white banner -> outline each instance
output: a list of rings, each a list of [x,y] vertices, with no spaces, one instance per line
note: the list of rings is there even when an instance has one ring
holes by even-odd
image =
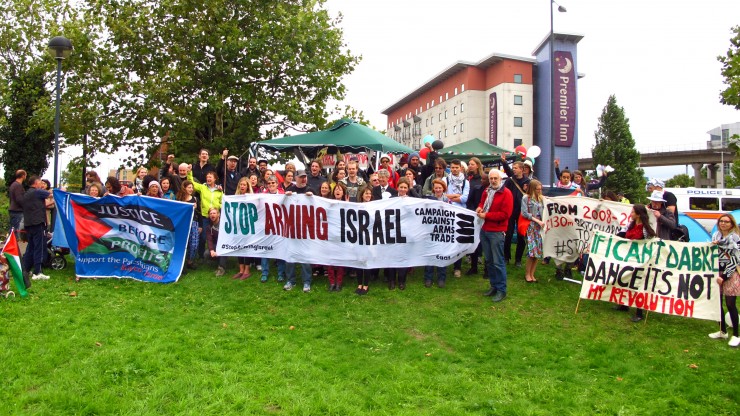
[[[573,262],[583,253],[588,253],[589,245],[593,232],[597,230],[614,235],[623,227],[629,224],[632,205],[617,202],[600,200],[586,197],[568,197],[545,198],[543,220],[546,224],[545,232],[543,236],[543,257],[550,257],[558,261]],[[655,220],[652,212],[648,212],[654,229],[655,227]]]
[[[720,321],[720,290],[715,281],[718,269],[718,251],[716,245],[709,243],[682,243],[657,239],[641,240],[629,240],[596,231],[590,243],[591,250],[585,270],[583,283],[580,294],[581,298],[611,302],[665,314],[716,321]]]
[[[316,196],[292,195],[247,194],[235,196],[225,196],[222,208],[217,249],[217,255],[276,258],[294,262],[365,268],[432,266],[446,266],[474,251],[479,242],[479,233],[482,222],[472,211],[437,201],[407,197],[362,203],[335,201]]]

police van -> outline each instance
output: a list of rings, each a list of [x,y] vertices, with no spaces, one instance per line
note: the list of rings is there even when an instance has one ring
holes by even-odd
[[[689,188],[664,188],[664,191],[668,191],[674,194],[677,199],[677,211],[692,218],[702,225],[710,234],[712,229],[716,224],[717,220],[720,215],[724,213],[728,213],[740,208],[740,189],[730,189],[696,188],[691,187]]]

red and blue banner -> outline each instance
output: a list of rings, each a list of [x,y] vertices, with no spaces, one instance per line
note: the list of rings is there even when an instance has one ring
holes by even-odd
[[[76,275],[83,278],[101,277],[131,278],[144,281],[166,283],[177,281],[183,269],[194,205],[176,201],[142,196],[129,196],[125,197],[107,196],[99,199],[84,195],[55,191],[54,197],[61,222],[56,224],[57,232],[64,231],[69,248],[75,257]]]

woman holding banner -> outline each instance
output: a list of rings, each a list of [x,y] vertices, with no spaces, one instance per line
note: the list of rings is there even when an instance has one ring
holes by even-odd
[[[194,210],[190,229],[190,233],[188,242],[186,268],[191,269],[196,269],[194,262],[197,252],[199,241],[199,236],[202,230],[201,226],[202,222],[201,213],[201,209],[199,201],[195,193],[194,187],[192,182],[188,180],[182,182],[180,190],[177,196],[177,200],[193,204]]]
[[[258,259],[240,256],[238,258],[239,272],[233,275],[232,279],[246,280],[251,276],[250,267],[251,264],[260,264]],[[235,195],[243,195],[255,193],[248,179],[242,176],[237,184]]]
[[[526,231],[527,249],[527,259],[525,269],[525,280],[529,283],[536,283],[537,281],[534,275],[538,260],[543,257],[541,229],[544,225],[542,218],[544,206],[544,201],[542,193],[542,185],[540,181],[534,179],[530,181],[527,194],[522,197],[521,210],[521,215],[526,219],[530,221]]]
[[[369,282],[373,276],[377,277],[378,269],[356,269],[358,285],[355,293],[359,295],[364,295],[368,293],[369,289]],[[370,184],[366,184],[359,188],[357,199],[358,198],[357,202],[364,203],[372,202],[373,196],[372,187]]]
[[[635,204],[630,214],[630,218],[631,220],[626,229],[618,234],[623,237],[632,240],[640,240],[653,238],[657,236],[656,232],[651,226],[649,222],[648,212],[646,206],[641,204]],[[638,322],[643,320],[643,310],[638,308],[637,308],[635,316],[630,319],[634,322]]]
[[[740,231],[734,218],[728,214],[723,214],[717,220],[717,230],[712,237],[712,242],[719,247],[719,274],[717,281],[720,287],[720,292],[724,297],[733,330],[733,335],[728,344],[731,348],[740,346],[738,311],[736,301],[740,291],[740,275],[738,275],[738,267],[740,263],[740,250],[737,246],[740,242]],[[721,319],[720,324],[720,331],[709,334],[711,339],[727,339],[728,337],[725,313],[720,296]]]

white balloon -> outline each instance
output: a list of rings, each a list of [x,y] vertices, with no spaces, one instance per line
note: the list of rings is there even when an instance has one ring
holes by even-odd
[[[535,146],[530,147],[527,151],[527,157],[535,158],[539,156],[541,153],[541,149],[540,147],[535,145]]]

